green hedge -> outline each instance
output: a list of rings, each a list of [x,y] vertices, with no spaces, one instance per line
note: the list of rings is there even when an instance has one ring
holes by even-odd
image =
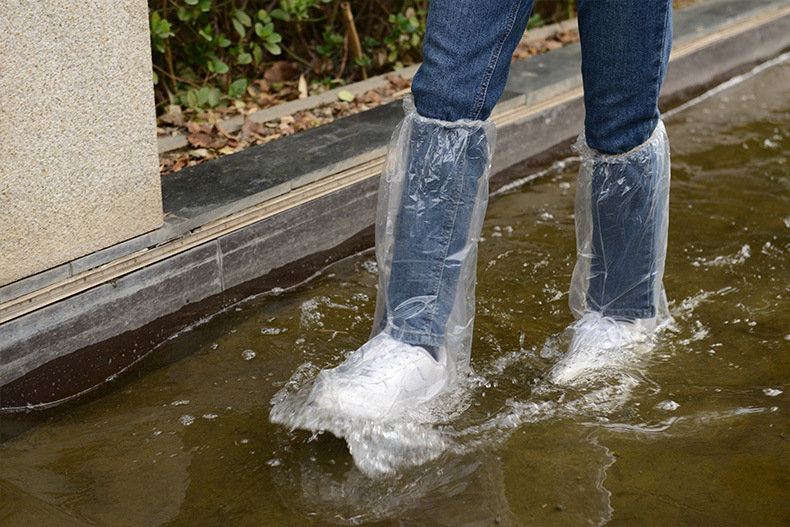
[[[266,69],[279,60],[293,63],[315,91],[395,69],[421,60],[421,43],[424,32],[427,0],[266,0],[149,0],[149,11],[157,105],[161,110],[169,103],[195,109],[204,109],[228,104],[245,93],[252,80],[260,78]],[[574,0],[537,0],[532,25],[573,15]]]

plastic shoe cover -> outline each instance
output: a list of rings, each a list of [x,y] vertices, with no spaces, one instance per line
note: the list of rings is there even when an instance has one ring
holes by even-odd
[[[587,147],[583,133],[573,148],[581,154],[582,160],[577,186],[575,213],[577,237],[577,261],[570,286],[569,305],[577,320],[590,310],[619,320],[656,318],[660,327],[670,322],[662,280],[666,255],[668,224],[668,202],[670,178],[669,144],[663,124],[660,120],[648,141],[628,153],[611,156],[599,154]]]
[[[442,391],[448,381],[448,371],[445,360],[437,360],[423,348],[402,343],[385,334],[379,334],[356,351],[337,367],[321,371],[317,377],[307,403],[344,417],[377,420],[392,418],[432,398]]]
[[[379,189],[376,228],[376,253],[379,275],[375,322],[371,337],[383,332],[402,342],[427,348],[433,353],[440,348],[446,351],[446,361],[451,379],[467,370],[470,358],[475,300],[477,246],[488,200],[488,181],[495,142],[495,124],[488,121],[466,121],[448,122],[422,117],[416,111],[411,96],[404,97],[405,117],[393,133]]]
[[[621,370],[630,366],[637,352],[636,345],[647,342],[655,329],[655,319],[616,320],[596,312],[588,312],[569,327],[572,337],[568,352],[550,371],[549,380],[556,384],[572,384],[594,373],[600,373],[609,370]]]

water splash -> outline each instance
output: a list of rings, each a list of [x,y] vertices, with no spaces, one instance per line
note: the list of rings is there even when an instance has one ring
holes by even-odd
[[[482,450],[491,450],[504,444],[515,431],[527,425],[554,419],[576,418],[613,413],[627,403],[637,386],[646,384],[640,369],[645,363],[648,352],[645,348],[638,353],[613,358],[609,367],[587,373],[570,387],[559,386],[538,378],[526,395],[508,398],[496,414],[474,417],[468,411],[474,401],[484,396],[485,390],[496,384],[508,368],[534,355],[534,351],[522,350],[503,354],[485,367],[484,375],[471,374],[459,380],[452,390],[404,415],[384,421],[374,421],[343,416],[309,403],[309,395],[318,370],[312,363],[304,363],[272,400],[270,420],[291,430],[302,429],[320,434],[326,432],[345,440],[357,469],[370,478],[395,477],[405,469],[424,465],[447,454],[463,455]]]

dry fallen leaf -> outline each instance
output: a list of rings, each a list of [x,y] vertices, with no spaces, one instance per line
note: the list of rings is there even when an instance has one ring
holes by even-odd
[[[165,113],[159,117],[159,120],[165,123],[171,124],[175,126],[184,126],[185,121],[183,116],[181,107],[177,105],[168,105],[166,113]]]
[[[266,136],[266,132],[263,126],[259,123],[249,118],[246,118],[242,127],[241,132],[243,139],[247,140],[258,137],[262,138]]]
[[[189,155],[194,157],[203,158],[207,158],[211,156],[210,152],[205,148],[199,148],[189,152]]]
[[[231,135],[224,130],[219,124],[216,124],[215,127],[218,132],[222,135],[228,139],[232,141],[238,141],[238,137]]]
[[[386,75],[387,80],[395,86],[397,90],[403,90],[408,88],[411,86],[411,82],[405,79],[400,75],[394,73],[390,73]]]
[[[264,74],[264,79],[270,83],[277,82],[285,82],[290,81],[297,77],[300,73],[300,69],[296,64],[285,61],[276,61]]]
[[[306,80],[303,74],[302,74],[299,79],[298,83],[299,99],[306,99],[308,96],[308,89]]]
[[[219,135],[202,132],[187,135],[188,142],[194,146],[198,147],[216,149],[223,147],[228,143],[227,139]],[[204,157],[203,155],[198,157]]]
[[[366,104],[370,104],[377,103],[381,101],[381,96],[374,90],[370,90],[365,93],[361,100]]]
[[[551,50],[558,49],[563,47],[563,43],[556,40],[544,40],[539,43],[540,47],[545,50]]]

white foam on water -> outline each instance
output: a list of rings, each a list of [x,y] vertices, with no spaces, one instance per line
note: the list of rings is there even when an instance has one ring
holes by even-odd
[[[681,318],[686,320],[690,319],[695,309],[704,302],[712,301],[712,297],[723,296],[736,291],[736,287],[728,286],[716,291],[700,291],[696,294],[688,298],[682,300],[679,305],[672,308],[670,310],[672,317]]]
[[[673,411],[679,408],[680,404],[675,401],[671,400],[665,400],[655,405],[656,409],[668,411]]]
[[[740,265],[746,262],[747,259],[751,257],[751,248],[749,244],[744,244],[736,254],[725,256],[721,255],[716,257],[712,260],[707,260],[702,257],[691,263],[694,266],[710,266],[719,267]]]

